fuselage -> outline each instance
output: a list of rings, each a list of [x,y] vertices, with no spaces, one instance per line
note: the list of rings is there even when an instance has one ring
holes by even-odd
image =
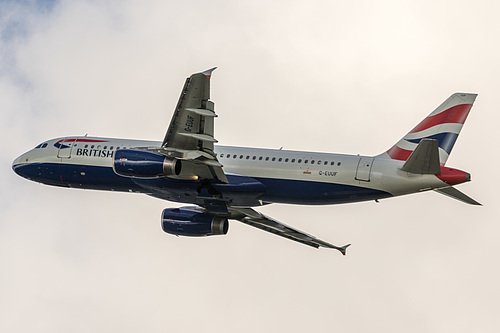
[[[228,185],[212,180],[208,186],[222,195],[230,206],[257,206],[270,203],[311,204],[333,204],[373,200],[445,187],[468,180],[466,174],[460,171],[443,167],[441,175],[417,175],[399,170],[404,162],[380,156],[372,157],[366,156],[253,148],[216,145],[214,150],[229,181]],[[71,137],[48,140],[16,159],[13,164],[14,171],[24,177],[34,181],[50,185],[75,188],[143,193],[167,200],[186,203],[203,204],[204,197],[202,181],[179,179],[174,177],[138,178],[120,176],[113,169],[113,158],[117,149],[133,149],[138,147],[159,148],[162,142],[92,137]]]
[[[434,190],[469,204],[480,204],[452,186],[470,180],[470,174],[449,168],[445,164],[475,99],[477,94],[457,93],[452,95],[391,148],[378,156],[366,156],[228,146],[216,145],[214,122],[217,116],[214,103],[210,98],[210,81],[214,68],[189,76],[185,82],[164,138],[162,142],[91,137],[67,137],[48,140],[14,160],[13,168],[16,173],[28,179],[45,184],[63,187],[141,193],[166,200],[196,205],[187,207],[164,209],[161,219],[163,231],[174,235],[195,236],[206,236],[226,234],[231,219],[309,246],[338,249],[343,255],[349,245],[337,246],[282,223],[251,208],[272,203],[312,205],[347,203],[380,199],[430,190]]]

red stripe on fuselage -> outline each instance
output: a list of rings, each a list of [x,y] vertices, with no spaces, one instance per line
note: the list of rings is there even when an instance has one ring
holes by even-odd
[[[69,139],[59,140],[58,143],[65,142],[76,142],[74,141],[83,142],[92,142],[96,143],[101,142],[109,142],[106,140],[98,140],[88,139],[72,138],[74,139]]]
[[[460,124],[464,124],[467,117],[472,106],[472,104],[461,104],[450,108],[438,114],[426,118],[413,129],[410,133],[414,133],[419,132],[440,124],[453,123]]]

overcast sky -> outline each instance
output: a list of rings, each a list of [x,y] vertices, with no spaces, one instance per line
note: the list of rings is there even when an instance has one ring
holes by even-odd
[[[500,160],[496,144],[499,120],[500,54],[498,39],[500,34],[499,5],[492,1],[220,1],[4,1],[0,1],[0,130],[2,141],[0,159],[0,332],[9,332],[447,332],[496,332],[500,330],[499,244],[500,224],[496,170]],[[162,140],[186,76],[218,65],[212,77],[212,97],[217,109],[216,136],[221,144],[374,155],[384,152],[455,91],[480,94],[446,165],[471,172],[473,181],[458,188],[485,205],[473,207],[432,192],[372,202],[334,206],[271,205],[261,209],[264,213],[335,244],[353,243],[345,257],[328,249],[315,250],[233,221],[227,236],[201,238],[179,238],[163,233],[159,222],[162,209],[176,204],[140,195],[54,188],[25,180],[10,170],[13,159],[47,139],[69,135],[88,135],[155,140]]]

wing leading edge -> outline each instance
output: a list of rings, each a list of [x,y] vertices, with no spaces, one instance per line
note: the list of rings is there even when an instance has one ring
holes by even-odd
[[[210,100],[210,77],[215,68],[213,68],[204,72],[191,75],[186,80],[168,129],[162,144],[163,147],[175,148],[183,150],[199,150],[213,152],[214,147],[213,143],[217,141],[214,137],[214,133],[213,118],[217,116],[214,111],[214,103]]]

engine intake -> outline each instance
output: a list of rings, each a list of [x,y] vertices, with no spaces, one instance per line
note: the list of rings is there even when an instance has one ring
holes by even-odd
[[[127,177],[150,178],[162,177],[180,174],[182,167],[181,161],[176,159],[167,158],[166,156],[148,151],[131,149],[120,149],[115,152],[113,164],[113,168],[116,174]]]
[[[229,226],[229,223],[227,218],[217,216],[192,210],[179,208],[174,208],[172,209],[165,209],[162,213],[162,218],[161,223],[163,231],[170,234],[186,236],[200,236],[223,235],[227,234]]]

